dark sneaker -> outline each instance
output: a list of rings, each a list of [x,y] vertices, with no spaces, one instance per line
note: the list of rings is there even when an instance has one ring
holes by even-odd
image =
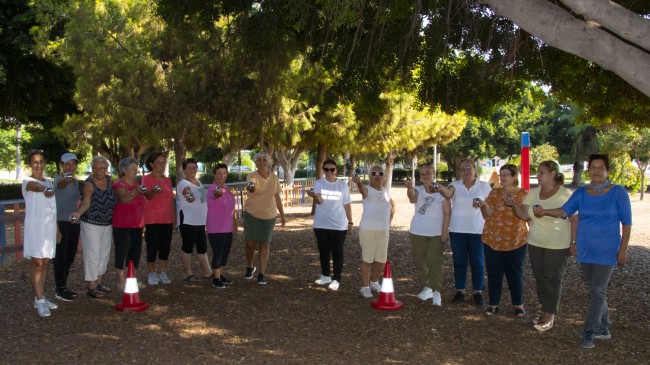
[[[582,337],[581,347],[583,348],[590,349],[595,347],[594,339],[595,333],[594,335],[594,331],[584,331],[583,338]]]
[[[594,339],[601,340],[608,340],[612,338],[611,333],[607,330],[606,330],[599,333],[597,333],[594,335]]]
[[[254,272],[256,271],[256,267],[254,266],[251,268],[247,267],[246,270],[245,275],[245,279],[252,279],[253,277]]]
[[[233,282],[228,278],[223,275],[221,275],[219,280],[225,284],[226,285],[231,285]]]
[[[482,307],[484,304],[484,300],[483,296],[481,292],[475,292],[473,295],[473,300],[475,305],[478,306]]]
[[[57,290],[55,295],[56,299],[69,302],[74,300],[76,298],[75,297],[72,292],[71,292],[64,288],[64,289]]]
[[[464,303],[465,299],[465,295],[463,292],[457,291],[454,297],[453,296],[452,302],[453,304],[457,304]]]
[[[260,285],[266,285],[267,283],[266,278],[265,280],[265,275],[260,273],[259,275],[258,273],[258,278],[257,278],[259,286]]]
[[[218,289],[225,289],[226,287],[225,283],[222,281],[218,279],[213,279],[212,283],[213,287],[217,288]]]

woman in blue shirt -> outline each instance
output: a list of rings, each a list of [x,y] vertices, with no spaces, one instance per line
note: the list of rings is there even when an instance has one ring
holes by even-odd
[[[606,292],[613,269],[617,264],[624,265],[627,261],[627,248],[631,233],[632,217],[630,201],[627,192],[622,186],[612,184],[608,178],[609,166],[609,156],[595,153],[589,157],[588,171],[591,183],[576,190],[569,199],[561,208],[546,210],[540,207],[534,207],[535,216],[541,217],[545,215],[563,218],[579,213],[577,240],[571,242],[570,249],[572,254],[577,256],[590,292],[590,303],[581,344],[582,348],[594,348],[594,339],[611,339],[609,329],[610,323],[607,304]]]

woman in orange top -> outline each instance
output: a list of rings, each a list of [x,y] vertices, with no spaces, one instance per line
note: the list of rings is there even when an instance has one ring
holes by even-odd
[[[485,311],[485,315],[492,315],[498,312],[502,290],[503,276],[506,276],[511,294],[511,298],[516,317],[525,317],[525,312],[523,306],[523,278],[524,262],[527,246],[527,230],[526,223],[515,216],[510,206],[514,204],[521,205],[528,191],[518,187],[518,170],[516,166],[511,164],[507,164],[500,168],[499,176],[501,187],[492,190],[485,201],[478,201],[485,223],[482,236],[484,246],[485,263],[488,274],[488,290],[489,302]]]

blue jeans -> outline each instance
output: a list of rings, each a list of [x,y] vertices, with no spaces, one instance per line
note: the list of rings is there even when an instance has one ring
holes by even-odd
[[[597,264],[581,263],[582,271],[590,293],[590,300],[588,312],[584,327],[585,331],[594,331],[598,333],[609,330],[610,323],[608,309],[606,294],[607,289],[614,267],[613,266]]]
[[[484,255],[483,244],[481,240],[481,234],[459,233],[450,232],[450,239],[453,256],[454,270],[455,288],[463,291],[466,287],[466,281],[468,261],[471,266],[472,285],[474,291],[481,291],[484,287]]]
[[[488,290],[489,304],[494,306],[499,305],[502,292],[503,277],[505,273],[511,295],[512,306],[523,305],[523,293],[524,277],[523,279],[524,264],[527,248],[527,244],[512,251],[498,251],[494,250],[487,245],[484,246],[485,252],[485,260],[488,279]]]

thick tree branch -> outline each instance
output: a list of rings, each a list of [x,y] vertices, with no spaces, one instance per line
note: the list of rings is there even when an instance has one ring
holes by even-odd
[[[620,37],[650,52],[650,19],[647,19],[609,0],[560,0],[568,7],[588,20],[594,21],[616,34]]]
[[[539,38],[548,45],[559,49],[596,63],[604,69],[612,71],[646,95],[650,97],[650,54],[630,45],[611,34],[595,27],[591,27],[585,22],[576,18],[565,10],[546,0],[480,0],[490,6],[496,14],[506,17],[528,32]]]

